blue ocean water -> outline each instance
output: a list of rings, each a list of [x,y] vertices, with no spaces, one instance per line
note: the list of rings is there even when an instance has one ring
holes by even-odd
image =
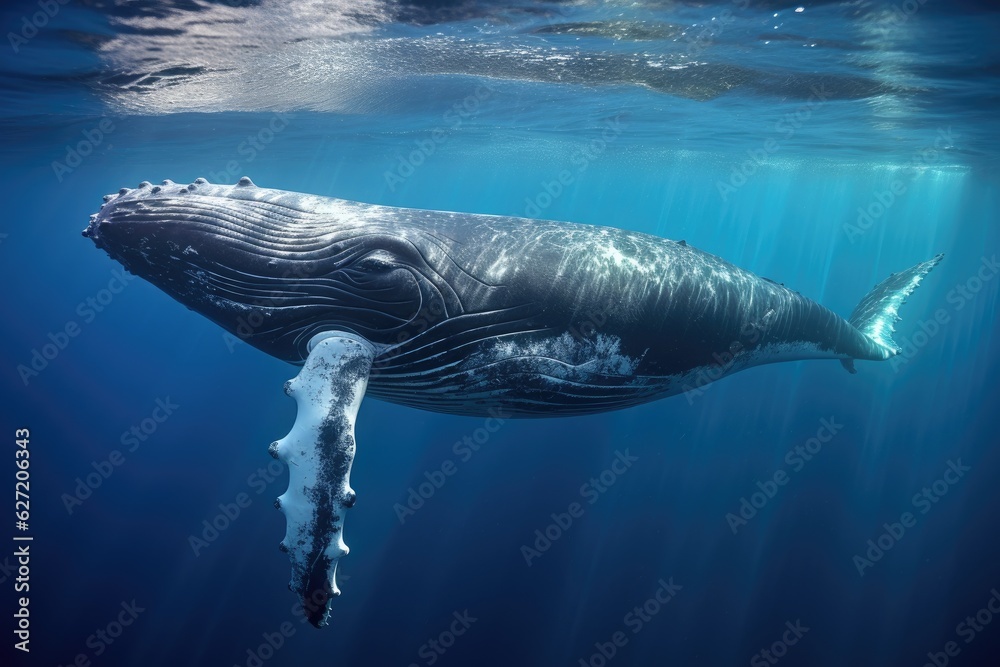
[[[988,2],[777,2],[353,3],[323,2],[42,2],[6,3],[0,57],[3,215],[0,219],[0,282],[3,286],[4,429],[9,511],[15,509],[16,429],[30,429],[30,524],[22,532],[9,512],[0,559],[4,654],[25,665],[771,665],[1000,665],[1000,542],[997,538],[998,275],[1000,14]],[[259,185],[390,205],[535,217],[607,225],[678,239],[787,285],[845,315],[883,277],[942,252],[946,258],[907,302],[896,332],[905,354],[889,363],[860,362],[854,376],[832,361],[807,361],[758,367],[669,399],[614,413],[578,418],[491,421],[421,412],[368,398],[360,410],[352,483],[360,499],[347,518],[341,589],[329,628],[314,631],[294,609],[287,556],[277,551],[285,520],[271,503],[287,486],[287,473],[267,455],[267,445],[290,429],[296,409],[281,387],[298,369],[251,349],[147,283],[130,277],[79,233],[105,194],[149,180],[233,182],[247,174]],[[29,597],[30,654],[16,650],[19,598]],[[31,535],[29,571],[18,574],[15,535]]]

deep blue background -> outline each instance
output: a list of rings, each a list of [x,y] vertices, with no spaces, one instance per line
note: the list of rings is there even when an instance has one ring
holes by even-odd
[[[725,129],[727,106],[743,131],[696,154],[679,121],[653,126],[636,114],[656,103],[706,124],[696,103],[632,89],[585,93],[604,100],[599,108],[549,107],[565,118],[582,117],[576,130],[536,132],[533,117],[504,115],[537,93],[527,84],[505,82],[475,123],[451,135],[402,186],[390,190],[383,174],[478,83],[460,78],[432,84],[421,116],[396,111],[358,116],[290,110],[288,127],[250,162],[237,153],[240,142],[269,124],[271,111],[139,115],[87,112],[95,97],[79,94],[80,113],[54,101],[51,118],[9,109],[5,126],[0,254],[6,483],[13,487],[13,429],[32,429],[31,657],[17,664],[64,665],[85,652],[96,665],[246,665],[247,653],[288,620],[296,632],[266,665],[425,665],[419,650],[465,609],[477,620],[437,665],[576,665],[620,629],[630,638],[609,665],[737,665],[780,638],[787,620],[811,628],[780,663],[791,665],[923,665],[928,651],[941,651],[963,618],[980,610],[1000,583],[1000,544],[997,539],[998,284],[995,273],[971,299],[949,299],[998,249],[996,156],[945,106],[914,119],[898,139],[928,146],[938,129],[954,126],[964,150],[915,174],[906,149],[842,156],[831,131],[828,150],[803,145],[764,166],[724,202],[716,187],[764,136],[783,106],[737,95],[705,104]],[[940,308],[951,318],[902,364],[859,362],[853,377],[832,361],[797,362],[755,368],[691,394],[616,413],[580,418],[505,422],[466,463],[451,448],[484,425],[484,420],[437,415],[367,399],[359,414],[353,484],[360,497],[344,528],[350,549],[331,627],[318,632],[293,615],[286,557],[276,549],[285,524],[271,502],[287,485],[283,475],[259,493],[247,478],[270,463],[266,445],[289,431],[295,408],[281,387],[297,370],[240,343],[231,350],[219,328],[135,279],[91,322],[84,322],[77,305],[106,287],[117,266],[78,234],[104,194],[148,179],[185,181],[223,171],[231,158],[259,185],[387,204],[516,215],[601,131],[603,119],[620,113],[633,122],[544,213],[545,217],[627,228],[680,239],[789,286],[845,315],[877,280],[940,252],[947,255],[903,309],[897,340],[906,342]],[[851,559],[912,506],[911,498],[959,459],[972,469],[875,565],[860,576]],[[580,496],[580,487],[626,450],[638,461],[529,568],[520,549]],[[824,418],[844,427],[736,536],[724,518],[778,470],[790,471],[784,454],[816,434]],[[159,397],[180,407],[71,515],[61,497],[120,445],[121,434],[151,415]],[[842,227],[899,178],[908,191],[854,244]],[[393,507],[449,458],[459,471],[402,525]],[[197,557],[188,537],[243,491],[253,503]],[[104,117],[116,127],[81,165],[59,181],[51,166]],[[27,386],[16,369],[71,320],[82,330]],[[146,611],[98,658],[86,639],[133,599]],[[683,588],[637,635],[627,631],[624,615],[653,595],[663,577]],[[951,664],[1000,665],[1000,618],[995,618]],[[842,126],[858,102],[841,102],[810,126],[810,138],[823,138],[827,121]],[[10,577],[2,583],[4,652],[14,597]]]

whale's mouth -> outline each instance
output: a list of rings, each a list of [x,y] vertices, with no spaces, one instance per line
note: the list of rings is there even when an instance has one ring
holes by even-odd
[[[102,232],[107,223],[107,217],[104,212],[110,202],[119,197],[128,195],[132,190],[123,187],[117,194],[109,194],[104,196],[104,202],[97,213],[91,214],[89,220],[88,225],[82,231],[82,236],[90,239],[94,242],[95,246],[110,253],[110,249]],[[143,182],[140,187],[152,185],[147,182]]]

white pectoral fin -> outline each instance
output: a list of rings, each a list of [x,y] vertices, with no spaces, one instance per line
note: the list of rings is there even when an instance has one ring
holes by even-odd
[[[356,502],[349,478],[356,448],[354,433],[355,419],[365,392],[375,351],[369,343],[351,334],[337,332],[318,335],[310,343],[311,349],[301,372],[285,385],[285,392],[297,401],[297,413],[294,425],[285,437],[271,444],[269,452],[288,466],[290,487],[274,503],[285,515],[288,529],[280,547],[290,555],[292,572],[289,588],[300,596],[308,620],[316,627],[327,625],[330,600],[340,594],[335,579],[338,560],[349,552],[343,538],[344,513]]]

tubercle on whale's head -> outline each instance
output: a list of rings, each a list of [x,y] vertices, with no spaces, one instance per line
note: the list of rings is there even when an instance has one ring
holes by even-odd
[[[107,231],[115,213],[130,205],[138,205],[141,201],[165,200],[173,196],[179,196],[196,192],[200,189],[215,190],[204,194],[216,195],[231,186],[220,186],[211,184],[204,178],[199,177],[187,185],[180,185],[168,179],[162,181],[160,185],[154,185],[148,181],[143,181],[135,188],[122,188],[116,193],[104,195],[102,204],[98,212],[90,216],[88,226],[82,230],[82,235],[92,240],[98,248],[104,249],[115,259],[114,246],[105,243],[105,237],[102,232]],[[239,187],[255,187],[249,177],[243,176],[236,185]]]

